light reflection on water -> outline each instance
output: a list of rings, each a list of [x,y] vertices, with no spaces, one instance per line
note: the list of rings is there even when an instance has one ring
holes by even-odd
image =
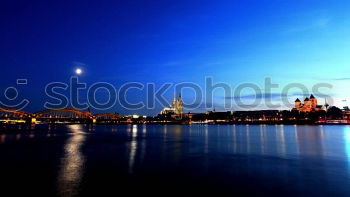
[[[208,142],[208,125],[205,125],[205,133],[204,131],[205,141],[204,152],[207,153],[208,153],[208,147],[209,149]]]
[[[160,153],[163,163],[169,162],[171,160],[176,163],[180,162],[183,157],[189,154],[204,154],[223,153],[245,155],[256,155],[269,156],[290,159],[300,159],[308,157],[316,157],[320,159],[346,160],[349,164],[349,173],[350,171],[350,127],[346,126],[300,126],[290,125],[286,126],[280,125],[214,125],[163,125],[159,126],[147,125],[131,125],[126,128],[132,137],[128,147],[129,151],[129,161],[128,168],[130,174],[134,173],[135,162],[143,163],[147,152],[148,139],[158,136],[160,137]],[[343,140],[339,139],[340,135],[344,135]],[[139,138],[138,137],[138,131],[140,131]]]
[[[86,137],[81,125],[69,125],[68,128],[71,133],[71,137],[68,138],[64,147],[64,154],[61,160],[61,167],[58,174],[58,183],[60,197],[61,196],[67,197],[79,195],[79,190],[83,174],[84,168],[85,157],[82,152],[81,149]]]
[[[6,139],[6,134],[2,134],[1,136],[0,134],[0,143],[5,143]]]
[[[343,131],[344,135],[343,133],[344,136],[345,150],[348,160],[349,172],[350,174],[350,127],[345,127]]]
[[[164,161],[170,158],[175,162],[178,162],[184,153],[186,155],[187,150],[196,151],[203,151],[204,154],[209,154],[214,152],[223,153],[254,155],[262,155],[296,159],[301,157],[312,156],[323,158],[341,159],[345,157],[350,164],[350,126],[291,126],[275,125],[271,126],[267,125],[200,125],[202,126],[194,125],[164,125],[160,126],[144,125],[127,125],[126,130],[131,139],[128,145],[128,165],[129,173],[133,173],[137,158],[141,159],[140,164],[145,158],[147,147],[147,139],[159,136],[162,140],[162,153]],[[192,146],[198,146],[198,148],[192,149],[188,149],[186,141],[190,141]],[[123,129],[112,128],[110,132],[121,132]],[[82,130],[72,129],[76,132]],[[78,136],[84,137],[79,135],[75,137],[79,140]]]
[[[132,128],[131,133],[132,131],[132,138],[130,146],[129,161],[129,173],[131,174],[133,173],[135,160],[137,147],[138,144],[137,139],[138,125],[133,125]]]
[[[314,180],[322,180],[326,184],[331,183],[335,185],[340,182],[350,183],[350,126],[316,126],[276,125],[127,125],[99,126],[87,127],[79,125],[71,125],[69,126],[52,126],[48,128],[46,133],[41,131],[37,132],[31,131],[13,134],[5,133],[0,135],[0,145],[11,143],[15,144],[26,141],[34,141],[39,138],[38,143],[43,142],[42,138],[48,139],[53,143],[62,144],[63,154],[58,156],[60,160],[57,181],[58,196],[75,196],[79,194],[86,179],[95,184],[99,181],[87,176],[87,170],[97,170],[92,175],[104,170],[108,172],[118,171],[114,174],[136,177],[146,171],[166,172],[178,169],[185,170],[202,175],[208,172],[224,172],[225,176],[219,178],[231,180],[230,176],[241,175],[260,176],[262,181],[272,177],[287,184],[293,181],[294,186],[305,187],[309,184],[314,184]],[[49,143],[45,142],[43,147],[51,147]],[[24,143],[26,148],[30,149],[30,143]],[[87,168],[88,165],[100,168]],[[10,145],[9,152],[14,151]],[[93,139],[95,143],[88,143]],[[94,160],[89,158],[99,158]],[[344,186],[343,191],[347,191]],[[61,141],[57,140],[60,136]]]
[[[145,162],[144,161],[146,150],[146,145],[147,145],[145,137],[146,137],[147,132],[147,128],[145,124],[142,127],[142,136],[143,138],[141,144],[141,151],[140,156],[141,154],[140,158],[141,156],[141,163]]]
[[[160,145],[162,154],[169,154],[169,150],[175,155],[180,156],[186,149],[186,141],[191,141],[190,146],[195,146],[195,151],[207,154],[214,152],[223,152],[236,154],[266,155],[291,158],[297,158],[301,156],[313,156],[337,158],[345,158],[350,161],[350,126],[306,126],[288,125],[284,126],[280,125],[137,125],[103,126],[104,132],[100,132],[102,127],[84,127],[80,125],[65,126],[69,129],[68,137],[69,136],[64,146],[65,152],[64,158],[71,158],[68,156],[84,159],[84,153],[80,151],[83,144],[87,133],[99,135],[110,135],[114,133],[118,136],[122,136],[126,134],[130,139],[126,144],[129,151],[129,160],[130,166],[133,166],[137,156],[138,148],[142,153],[139,155],[145,155],[149,140],[160,140],[157,145]],[[0,144],[10,143],[13,141],[21,141],[38,138],[43,136],[50,137],[55,137],[60,132],[61,127],[48,126],[46,133],[42,135],[33,131],[16,133],[12,134],[8,133],[4,133],[0,134]]]

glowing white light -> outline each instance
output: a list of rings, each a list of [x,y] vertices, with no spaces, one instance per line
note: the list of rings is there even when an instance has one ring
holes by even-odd
[[[77,73],[79,76],[82,72],[82,69],[78,68],[75,70],[76,75]]]

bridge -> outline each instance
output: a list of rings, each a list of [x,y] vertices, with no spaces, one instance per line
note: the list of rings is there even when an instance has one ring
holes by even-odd
[[[1,108],[0,109],[0,117],[4,117],[17,118],[22,118],[31,116],[31,114],[27,112],[22,111],[13,109]]]
[[[4,108],[0,108],[0,123],[28,123],[31,117],[31,114],[27,112],[13,109]]]
[[[119,114],[115,113],[113,114],[109,113],[105,113],[103,114],[98,114],[94,115],[95,121],[95,122],[104,123],[118,123],[120,121],[121,117]]]
[[[48,109],[33,113],[30,113],[14,109],[0,108],[0,122],[16,122],[37,123],[41,122],[46,123],[82,123],[86,124],[95,123],[118,123],[121,117],[119,114],[115,113],[92,114],[90,111],[85,111],[72,108],[66,108]]]

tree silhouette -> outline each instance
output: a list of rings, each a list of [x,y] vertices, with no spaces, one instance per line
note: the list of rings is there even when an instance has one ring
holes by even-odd
[[[337,107],[333,106],[329,108],[327,112],[327,118],[330,119],[342,119],[343,117],[342,110]]]

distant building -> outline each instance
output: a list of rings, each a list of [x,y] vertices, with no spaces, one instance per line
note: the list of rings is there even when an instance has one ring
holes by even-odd
[[[181,93],[177,99],[175,94],[174,97],[172,104],[168,107],[163,108],[163,109],[160,113],[160,114],[165,115],[182,115],[183,113],[183,102],[181,97]]]
[[[308,97],[305,98],[303,104],[298,97],[295,101],[295,108],[294,106],[293,110],[296,110],[300,112],[313,112],[322,110],[325,111],[327,110],[328,105],[326,102],[325,105],[318,105],[317,100],[314,96],[314,95],[311,94],[310,98]]]
[[[236,121],[280,121],[282,118],[283,120],[283,115],[284,111],[276,110],[260,110],[258,111],[234,111],[233,114],[233,120]]]

